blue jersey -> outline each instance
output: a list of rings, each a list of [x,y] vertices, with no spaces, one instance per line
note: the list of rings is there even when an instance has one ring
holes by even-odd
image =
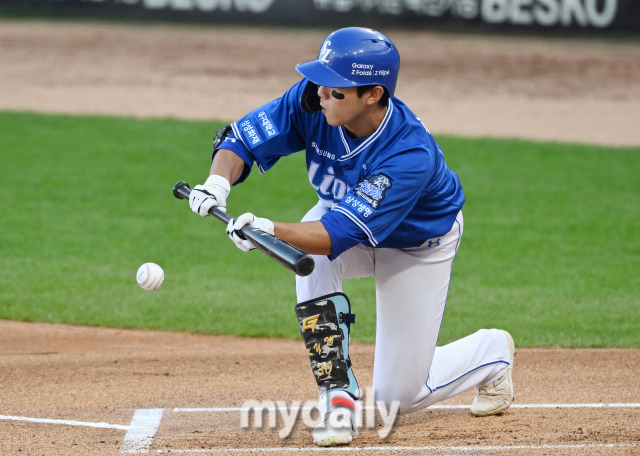
[[[450,230],[464,202],[464,194],[457,175],[448,169],[441,149],[420,120],[396,97],[391,98],[385,117],[379,127],[371,136],[355,139],[349,137],[344,127],[331,127],[321,112],[308,113],[301,108],[301,98],[308,80],[303,79],[286,92],[283,96],[253,111],[231,125],[234,132],[218,147],[232,150],[242,158],[248,166],[238,182],[245,180],[254,162],[262,173],[269,169],[282,157],[305,150],[309,180],[321,202],[331,210],[322,217],[321,221],[329,234],[332,245],[331,259],[360,242],[377,248],[405,248],[419,246],[429,239],[442,236]]]

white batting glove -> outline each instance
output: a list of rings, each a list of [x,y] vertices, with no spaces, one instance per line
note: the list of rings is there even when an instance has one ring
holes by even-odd
[[[212,175],[207,178],[204,184],[195,186],[191,192],[189,198],[189,204],[192,211],[203,217],[209,215],[209,210],[213,207],[217,207],[226,213],[226,199],[230,192],[230,185],[227,179],[218,175]]]
[[[273,222],[265,218],[260,218],[250,213],[246,213],[235,219],[231,219],[227,227],[227,234],[240,250],[247,252],[256,248],[254,244],[245,238],[240,231],[245,225],[251,225],[269,234],[274,235],[274,227]]]

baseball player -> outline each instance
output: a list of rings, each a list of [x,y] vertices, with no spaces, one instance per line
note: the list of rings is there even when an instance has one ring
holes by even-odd
[[[470,412],[477,417],[502,413],[513,401],[512,369],[515,350],[512,337],[504,330],[482,330],[442,347],[435,347],[446,304],[452,266],[463,232],[462,208],[465,198],[458,176],[448,168],[442,150],[419,118],[394,95],[401,59],[394,43],[382,33],[371,29],[351,27],[332,32],[322,43],[317,59],[295,66],[303,79],[273,101],[247,114],[220,132],[214,142],[214,154],[209,178],[190,193],[190,209],[204,217],[213,206],[225,209],[231,185],[245,180],[255,162],[262,173],[274,166],[279,158],[304,150],[309,180],[319,199],[298,224],[277,222],[248,213],[229,223],[227,233],[240,250],[249,251],[255,246],[238,231],[246,224],[254,225],[314,256],[315,269],[309,276],[296,278],[297,302],[295,310],[320,394],[321,423],[312,431],[317,446],[348,445],[357,435],[356,404],[362,395],[349,358],[349,335],[355,319],[347,296],[342,291],[343,279],[375,276],[377,321],[373,385],[375,399],[404,413],[419,410],[475,387],[477,391]]]

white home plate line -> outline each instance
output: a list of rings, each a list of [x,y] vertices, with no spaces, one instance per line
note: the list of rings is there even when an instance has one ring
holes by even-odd
[[[585,444],[539,445],[485,446],[426,446],[422,447],[406,446],[398,446],[390,447],[386,446],[376,447],[361,447],[355,446],[333,447],[281,447],[218,449],[187,449],[183,450],[177,449],[164,449],[154,450],[151,452],[160,454],[199,453],[209,454],[216,453],[246,453],[269,452],[297,452],[303,454],[313,452],[325,452],[329,451],[340,452],[377,451],[385,452],[398,451],[431,451],[444,452],[458,451],[467,452],[471,451],[475,452],[482,451],[539,450],[574,449],[619,448],[633,448],[640,447],[640,443],[622,443],[618,444]]]
[[[455,447],[349,447],[328,449],[314,448],[293,448],[289,447],[275,448],[193,449],[150,450],[155,435],[166,409],[158,408],[154,409],[136,409],[130,425],[122,425],[99,422],[88,422],[72,420],[38,418],[32,417],[0,415],[0,420],[18,421],[48,424],[54,424],[95,428],[123,430],[127,431],[120,449],[120,453],[208,453],[231,452],[251,452],[260,451],[271,452],[280,451],[284,452],[297,451],[359,451],[363,450],[390,451],[481,451],[527,449],[619,448],[632,447],[640,447],[640,442],[612,444],[547,445],[531,446]],[[561,404],[514,404],[510,407],[516,409],[583,408],[640,408],[640,403],[593,403]],[[207,413],[234,412],[251,411],[250,407],[219,407],[215,408],[173,408],[174,413],[202,412]],[[469,405],[434,405],[428,409],[468,409]],[[315,407],[303,406],[287,408],[291,409],[311,410]],[[261,410],[278,410],[277,406]],[[362,407],[366,409],[373,407]]]
[[[54,419],[19,416],[0,415],[0,420],[19,421],[38,423],[89,427],[94,428],[115,429],[129,431],[136,420],[139,420],[142,415],[135,415],[131,425],[124,425],[112,424],[101,422],[86,422],[74,420]],[[511,409],[562,408],[640,408],[640,403],[589,403],[567,404],[546,404],[512,404]],[[173,412],[177,413],[186,412],[232,412],[249,411],[251,408],[243,407],[220,407],[218,408],[174,408]],[[428,409],[467,409],[470,405],[433,405]],[[163,411],[166,409],[138,409],[135,414],[142,413],[143,410]],[[148,418],[156,417],[158,412],[152,412]],[[298,407],[304,410],[312,410],[314,407]],[[277,410],[277,408],[266,408],[263,410]],[[368,409],[371,407],[362,407]]]
[[[164,409],[140,409],[136,410],[129,429],[126,434],[120,448],[120,453],[147,453],[152,443],[153,438],[161,421]]]
[[[100,422],[84,422],[72,420],[53,419],[49,419],[29,417],[0,415],[0,420],[23,421],[27,422],[51,424],[57,424],[74,426],[78,426],[109,429],[129,430],[131,426],[111,424]]]
[[[560,408],[640,408],[640,403],[579,403],[575,404],[565,403],[554,403],[542,404],[512,404],[510,408],[515,409]],[[216,408],[174,408],[173,412],[177,413],[200,412],[239,412],[253,410],[249,407],[220,407]],[[441,409],[467,409],[471,406],[467,404],[465,405],[433,405],[427,408],[432,410]],[[297,409],[304,410],[313,410],[315,407],[303,406],[296,407],[287,407],[288,411]],[[279,410],[279,407],[264,407],[263,410],[267,411],[272,410]],[[370,409],[376,407],[364,406],[363,409]]]

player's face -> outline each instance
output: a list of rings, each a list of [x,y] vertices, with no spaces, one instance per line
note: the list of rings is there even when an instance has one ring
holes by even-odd
[[[353,87],[347,88],[332,88],[319,86],[318,93],[322,110],[328,123],[333,126],[345,126],[353,131],[349,126],[359,124],[367,112],[368,103],[366,101],[366,95],[362,97],[358,97],[357,88]]]

